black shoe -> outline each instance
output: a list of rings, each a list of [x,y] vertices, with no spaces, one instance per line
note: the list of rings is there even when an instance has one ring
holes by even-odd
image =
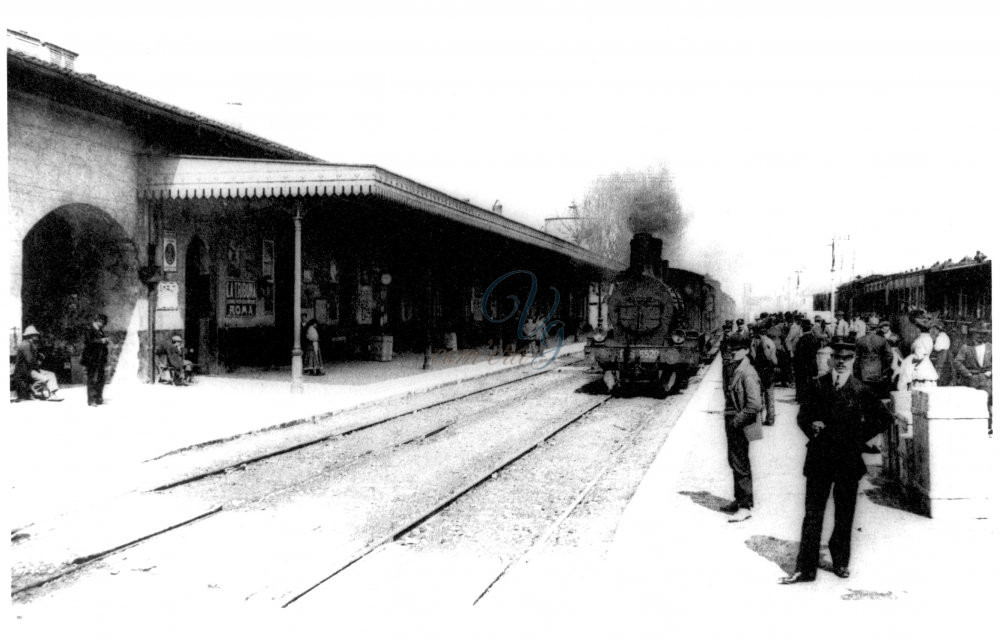
[[[849,569],[845,566],[838,566],[833,568],[833,572],[836,576],[840,578],[845,579],[849,578],[850,574]]]
[[[721,507],[720,511],[727,514],[734,514],[739,508],[739,507],[736,501],[732,501]]]
[[[814,574],[809,574],[801,572],[795,572],[789,576],[779,579],[779,584],[784,585],[788,585],[815,581],[816,575]]]

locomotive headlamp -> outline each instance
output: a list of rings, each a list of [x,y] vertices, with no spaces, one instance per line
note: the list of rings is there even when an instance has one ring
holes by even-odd
[[[685,335],[683,331],[676,330],[671,333],[671,341],[675,344],[679,345],[684,343],[685,339]]]
[[[602,332],[594,334],[592,338],[595,343],[601,343],[605,341],[607,334]]]

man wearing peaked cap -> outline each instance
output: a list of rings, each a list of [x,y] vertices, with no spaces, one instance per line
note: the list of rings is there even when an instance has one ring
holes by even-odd
[[[725,400],[724,423],[727,442],[727,459],[733,474],[734,500],[726,510],[732,514],[730,522],[740,522],[750,518],[753,505],[752,475],[749,454],[750,441],[761,439],[763,435],[761,427],[762,394],[759,376],[747,358],[751,344],[749,338],[735,333],[727,340],[732,359],[723,363],[723,380]]]
[[[818,567],[824,512],[832,490],[834,505],[834,527],[829,543],[834,573],[841,578],[849,577],[852,529],[859,480],[867,471],[862,455],[867,442],[889,426],[891,417],[880,401],[852,373],[856,346],[848,340],[838,339],[833,342],[833,365],[829,373],[822,376],[807,391],[797,418],[798,424],[809,440],[804,469],[806,480],[805,515],[803,519],[799,552],[794,573],[780,581],[783,585],[814,581]]]

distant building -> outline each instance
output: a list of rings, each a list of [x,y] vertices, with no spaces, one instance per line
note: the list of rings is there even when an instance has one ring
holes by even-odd
[[[68,70],[74,70],[75,62],[79,54],[49,42],[44,42],[22,31],[7,29],[7,48],[22,52]]]
[[[574,238],[579,224],[579,217],[554,217],[550,218],[546,218],[544,224],[544,232],[555,236],[567,241],[574,242]]]

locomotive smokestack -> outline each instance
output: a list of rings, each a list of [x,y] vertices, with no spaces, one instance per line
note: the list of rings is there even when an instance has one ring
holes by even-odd
[[[661,256],[662,252],[663,241],[647,233],[635,233],[630,243],[630,270],[639,274],[648,274],[661,279],[663,277]]]

